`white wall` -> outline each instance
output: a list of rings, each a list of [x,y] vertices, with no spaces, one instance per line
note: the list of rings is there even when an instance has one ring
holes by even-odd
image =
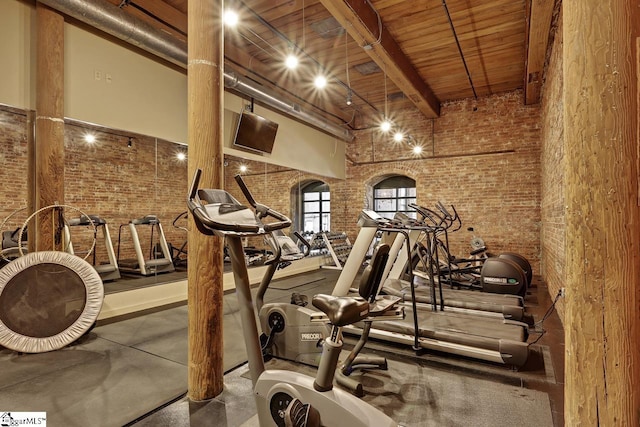
[[[112,41],[70,24],[65,24],[65,91],[64,108],[66,117],[124,131],[138,133],[176,142],[187,143],[187,78],[185,72],[164,65]],[[254,111],[278,123],[279,127],[273,152],[269,155],[261,156],[232,148],[233,126],[246,101],[229,93],[225,93],[224,140],[224,153],[288,167],[335,178],[345,178],[345,142],[256,104]],[[3,65],[0,81],[0,103],[24,109],[35,109],[35,9],[33,5],[17,0],[0,0],[0,61]]]

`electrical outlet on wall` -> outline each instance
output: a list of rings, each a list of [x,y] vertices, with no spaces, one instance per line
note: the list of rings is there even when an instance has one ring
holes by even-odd
[[[94,70],[94,78],[96,81],[100,81],[102,78],[102,72],[99,70]]]

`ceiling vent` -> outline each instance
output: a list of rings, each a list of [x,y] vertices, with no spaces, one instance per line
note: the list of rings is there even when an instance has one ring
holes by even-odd
[[[310,26],[321,38],[326,39],[331,39],[335,38],[344,34],[344,29],[337,20],[333,17],[329,17],[329,18],[319,21],[310,24]]]
[[[374,61],[370,61],[368,62],[356,65],[354,67],[359,73],[366,76],[366,75],[370,75],[376,73],[381,72],[381,70],[378,66]]]
[[[399,92],[395,92],[388,94],[387,99],[391,102],[398,101],[406,99],[406,98],[403,92],[401,91],[397,91]]]

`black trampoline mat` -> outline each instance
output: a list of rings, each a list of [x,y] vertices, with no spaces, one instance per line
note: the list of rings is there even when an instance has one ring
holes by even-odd
[[[37,338],[51,337],[67,329],[78,319],[84,310],[87,294],[85,285],[81,277],[71,269],[63,265],[51,263],[41,263],[29,267],[20,272],[8,281],[0,295],[0,319],[10,330],[25,336]]]

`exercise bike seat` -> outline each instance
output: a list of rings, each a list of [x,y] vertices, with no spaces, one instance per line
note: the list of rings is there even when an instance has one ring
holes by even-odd
[[[318,294],[313,297],[312,304],[328,316],[330,323],[340,327],[356,323],[368,317],[369,313],[369,304],[367,301],[349,297],[340,297],[324,294]]]

